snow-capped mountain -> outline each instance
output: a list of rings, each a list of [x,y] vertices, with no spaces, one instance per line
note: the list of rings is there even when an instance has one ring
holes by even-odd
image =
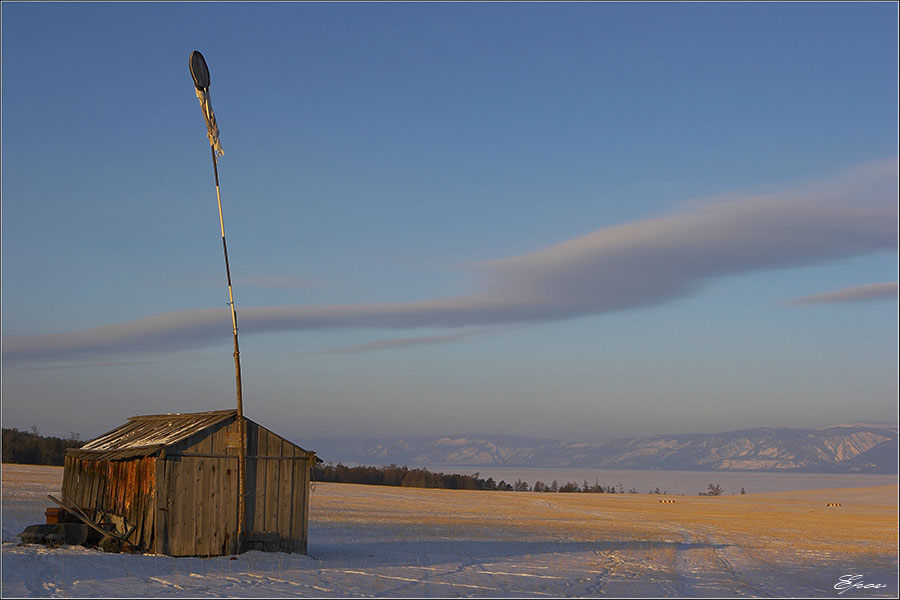
[[[760,428],[716,434],[659,435],[648,437],[597,442],[571,442],[523,437],[472,435],[421,437],[399,440],[351,440],[319,439],[306,442],[325,462],[381,465],[392,464],[416,466],[427,465],[548,467],[571,468],[774,471],[898,473],[898,427],[869,424],[851,424],[820,429]]]

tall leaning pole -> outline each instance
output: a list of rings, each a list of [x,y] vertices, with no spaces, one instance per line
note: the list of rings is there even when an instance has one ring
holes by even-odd
[[[215,117],[211,105],[209,91],[210,80],[208,67],[204,58],[200,52],[195,50],[191,53],[189,64],[197,96],[200,102],[206,124],[211,151],[222,240],[233,331],[233,355],[235,366],[236,396],[237,404],[237,420],[240,431],[238,477],[237,551],[241,553],[246,535],[246,517],[245,500],[246,478],[246,428],[243,414],[241,373],[237,318],[233,295],[219,183],[217,164],[217,157],[224,154],[219,141],[219,133]]]

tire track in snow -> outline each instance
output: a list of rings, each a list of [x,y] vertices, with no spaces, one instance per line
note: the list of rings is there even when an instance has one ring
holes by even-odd
[[[359,575],[381,579],[399,581],[409,583],[444,585],[466,588],[496,591],[503,591],[501,589],[472,584],[456,583],[432,579],[425,579],[425,580],[399,576],[348,569],[320,569],[320,571],[341,573],[353,575]]]
[[[716,543],[704,529],[699,529],[693,535],[682,531],[683,541],[676,546],[673,583],[675,587],[675,595],[682,596],[701,594],[709,597],[730,595],[737,596],[775,596],[763,586],[750,581],[747,577],[733,567],[731,563],[722,556],[722,549],[731,547],[725,543]]]
[[[551,566],[529,564],[525,566],[514,563],[500,563],[492,562],[480,564],[478,571],[472,571],[473,574],[489,576],[494,585],[501,589],[505,594],[523,594],[527,596],[549,596],[560,597],[559,585],[555,585],[549,593],[531,586],[528,590],[520,590],[510,586],[510,581],[517,581],[508,579],[517,577],[526,578],[523,583],[533,581],[538,584],[546,584],[550,583],[557,584],[563,581],[563,587],[570,587],[574,583],[571,578],[558,575],[551,575],[544,573],[521,572],[522,569],[531,570],[531,569],[549,571],[557,569],[557,565]],[[578,569],[566,569],[577,573]],[[573,594],[567,592],[567,597]]]
[[[167,588],[171,588],[176,589],[183,592],[186,588],[177,584],[178,583],[168,581],[160,577],[155,576],[147,577],[147,580],[161,585]]]
[[[50,561],[42,559],[49,558],[47,554],[49,550],[41,548],[35,553],[30,555],[22,553],[21,558],[28,564],[33,564],[37,568],[26,568],[25,572],[30,575],[23,580],[25,588],[35,596],[48,596],[48,591],[52,597],[54,591],[66,595],[65,593],[59,592],[60,588],[53,581],[58,579]]]

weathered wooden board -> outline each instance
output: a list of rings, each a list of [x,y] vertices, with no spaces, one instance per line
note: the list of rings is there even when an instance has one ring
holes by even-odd
[[[156,485],[155,478],[157,457],[146,457],[143,467],[143,480],[141,493],[144,500],[144,505],[141,536],[141,548],[149,552],[153,547],[153,534],[155,522],[156,508]]]
[[[275,460],[266,460],[266,514],[265,531],[280,532],[279,527],[279,514],[278,510],[280,491],[279,486],[280,482],[279,475],[279,461]],[[275,435],[268,435],[268,445],[266,453],[266,457],[276,457],[281,456],[281,439]]]
[[[303,484],[303,513],[302,524],[303,532],[301,553],[307,554],[308,532],[308,518],[310,503],[310,491],[311,470],[315,463],[315,456],[308,454],[305,469]]]
[[[293,478],[292,523],[291,531],[292,547],[291,552],[304,552],[303,547],[306,534],[305,532],[306,514],[305,510],[306,504],[306,495],[308,490],[306,461],[294,460],[292,464],[294,477]],[[299,456],[303,452],[299,449],[295,449],[295,455]]]
[[[231,459],[225,467],[224,480],[224,493],[221,504],[223,508],[221,517],[224,523],[223,531],[226,538],[223,543],[227,549],[225,554],[236,554],[239,550],[239,542],[237,518],[237,510],[238,488],[237,480],[238,476],[237,465],[237,461]]]
[[[191,487],[193,500],[190,506],[191,523],[188,529],[192,533],[190,547],[191,555],[198,556],[204,556],[208,544],[205,513],[209,509],[205,502],[208,482],[205,476],[207,469],[206,461],[211,459],[205,458],[196,458],[190,460],[192,468],[192,482]]]
[[[247,453],[246,466],[247,471],[245,480],[247,488],[245,491],[246,495],[245,512],[246,510],[246,528],[253,531],[256,527],[256,521],[259,515],[259,511],[257,508],[256,495],[259,460],[255,458],[258,452],[258,427],[252,422],[247,421],[246,426],[247,444],[246,449]]]
[[[141,511],[139,510],[142,505],[140,491],[141,469],[142,464],[140,460],[124,462],[128,474],[124,500],[126,523],[125,525],[126,529],[121,533],[130,535],[126,541],[134,545],[139,544],[140,526],[141,520]]]
[[[121,473],[122,469],[120,469],[121,463],[117,461],[107,461],[107,465],[106,482],[110,503],[103,505],[103,508],[111,510],[117,513],[121,513],[121,506],[122,502],[120,493],[123,487],[124,483]]]
[[[257,444],[257,455],[256,464],[257,474],[255,483],[254,498],[256,516],[251,531],[265,531],[267,527],[266,519],[267,511],[266,505],[267,491],[266,485],[268,468],[268,462],[261,457],[266,455],[268,446],[268,432],[263,428],[257,428],[258,435]]]
[[[190,498],[184,509],[186,516],[184,530],[186,537],[185,552],[194,557],[199,554],[198,548],[200,544],[197,536],[199,532],[198,528],[202,523],[200,516],[204,499],[201,487],[203,463],[206,459],[200,458],[185,459],[188,466],[187,493]]]
[[[166,530],[166,554],[174,556],[177,555],[177,531],[179,519],[180,502],[176,502],[176,496],[179,494],[176,467],[177,463],[181,461],[180,457],[167,456],[166,461],[166,479],[167,491],[166,502],[167,508],[166,519],[167,523]]]
[[[156,501],[155,506],[155,519],[153,536],[153,544],[154,552],[161,555],[169,554],[168,539],[168,517],[169,513],[168,498],[167,459],[162,455],[157,461],[155,467],[156,474],[155,479],[156,488],[155,497]]]
[[[228,513],[232,504],[229,500],[230,491],[229,486],[231,479],[228,475],[237,465],[237,460],[229,459],[222,459],[218,465],[216,475],[217,484],[219,488],[218,499],[218,507],[216,511],[216,519],[217,551],[221,554],[227,554],[231,552],[229,543],[236,533],[231,529]],[[217,454],[231,455],[236,453],[232,450],[227,450],[223,439],[217,437],[214,447]],[[234,430],[234,422],[221,430],[225,433]]]
[[[221,544],[219,540],[218,523],[218,504],[221,491],[221,486],[218,480],[218,468],[224,459],[208,458],[204,475],[204,487],[206,498],[204,502],[205,507],[204,520],[204,525],[207,532],[204,550],[206,556],[215,556],[221,554]],[[208,448],[210,453],[214,455],[219,453],[220,446],[217,442],[225,437],[221,427],[217,427],[214,431],[210,431],[208,438]]]
[[[102,465],[99,461],[90,461],[85,464],[83,468],[87,479],[86,484],[84,489],[85,495],[81,497],[81,507],[87,511],[93,511],[94,506],[100,503],[100,493],[101,489],[100,484],[99,470]]]
[[[187,464],[190,460],[183,457],[173,457],[169,464],[170,474],[170,498],[172,502],[170,509],[170,516],[172,520],[169,529],[169,542],[171,554],[175,556],[183,556],[188,555],[187,543],[186,539],[189,516],[187,512],[189,507],[193,500],[191,490],[189,468]]]
[[[293,500],[293,460],[277,460],[279,472],[278,523],[278,530],[281,539],[280,550],[286,552],[291,552],[292,540],[291,531]],[[293,445],[283,444],[281,455],[293,457]]]
[[[181,516],[178,534],[180,547],[180,555],[189,556],[195,554],[195,533],[194,529],[195,513],[196,469],[197,465],[196,459],[184,458],[181,462],[181,472],[179,476],[179,486],[180,492],[174,500],[181,505]]]

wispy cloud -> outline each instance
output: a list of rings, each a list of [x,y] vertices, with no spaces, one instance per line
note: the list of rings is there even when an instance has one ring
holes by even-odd
[[[125,361],[121,362],[98,362],[55,364],[43,366],[17,366],[16,369],[22,371],[39,371],[50,370],[73,369],[98,368],[128,366],[138,366],[151,364],[155,364],[155,361]]]
[[[789,304],[798,305],[836,303],[849,303],[861,301],[880,299],[897,298],[898,294],[898,282],[882,282],[852,287],[794,299],[788,301]]]
[[[258,307],[239,310],[241,334],[301,330],[367,328],[372,329],[455,328],[559,320],[659,304],[694,293],[702,284],[720,277],[756,271],[819,264],[849,257],[897,249],[897,159],[862,166],[824,182],[775,193],[704,200],[671,215],[606,228],[524,255],[476,264],[481,286],[475,294],[416,302],[360,305]],[[46,360],[187,349],[230,340],[230,321],[226,308],[171,312],[120,324],[61,334],[7,337],[3,341],[3,361]]]
[[[311,354],[347,354],[358,353],[389,349],[403,348],[413,346],[438,344],[456,341],[471,336],[471,332],[456,332],[447,334],[427,336],[396,338],[378,340],[360,344],[314,352]]]

